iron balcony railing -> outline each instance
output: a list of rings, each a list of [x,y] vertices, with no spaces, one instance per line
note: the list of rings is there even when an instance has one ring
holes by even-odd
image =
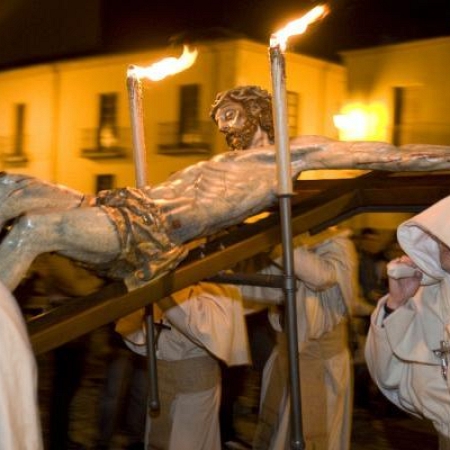
[[[28,148],[29,136],[27,135],[22,135],[18,136],[12,135],[10,136],[6,136],[0,137],[0,157],[2,162],[4,166],[11,167],[19,167],[26,166],[29,160],[27,153],[24,149]]]
[[[446,123],[426,122],[417,122],[415,123],[397,125],[392,128],[392,140],[395,145],[400,145],[416,143],[423,143],[439,145],[450,145],[450,124]]]
[[[171,154],[182,153],[208,153],[212,152],[215,127],[213,123],[209,121],[199,121],[183,130],[179,122],[167,122],[158,124],[158,152]]]
[[[132,149],[131,134],[130,128],[118,127],[101,127],[103,128],[82,129],[80,138],[81,156],[90,159],[100,159],[123,158],[127,157],[130,153]]]

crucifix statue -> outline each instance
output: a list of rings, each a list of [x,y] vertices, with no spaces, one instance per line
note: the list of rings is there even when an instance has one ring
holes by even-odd
[[[187,253],[185,244],[193,240],[213,234],[267,209],[276,202],[276,156],[274,148],[269,139],[263,146],[241,150],[232,150],[190,166],[174,174],[161,184],[139,188],[126,187],[104,191],[91,195],[29,176],[3,172],[0,176],[0,226],[7,226],[7,233],[0,245],[0,279],[10,290],[14,290],[26,273],[33,260],[41,253],[57,252],[89,266],[112,279],[123,279],[130,290],[139,287],[160,274],[176,267]],[[342,142],[319,136],[301,136],[290,141],[292,178],[296,179],[302,171],[320,169],[353,169],[397,171],[430,171],[450,168],[450,147],[420,144],[398,147],[382,142]],[[221,118],[216,114],[214,121]]]

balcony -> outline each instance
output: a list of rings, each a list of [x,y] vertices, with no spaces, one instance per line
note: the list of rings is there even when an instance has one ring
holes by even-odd
[[[163,154],[207,154],[211,153],[213,145],[213,140],[215,128],[212,121],[197,122],[189,131],[180,132],[180,122],[168,122],[158,124],[158,153]]]
[[[26,148],[26,144],[29,140],[28,136],[24,135],[25,136],[10,136],[0,137],[0,158],[2,162],[4,167],[24,167],[28,164],[29,159],[27,155],[23,149]]]
[[[94,160],[105,159],[122,159],[127,157],[132,149],[131,136],[130,128],[104,128],[100,130],[99,128],[95,128],[91,129],[85,129],[81,130],[81,157]]]
[[[394,144],[399,145],[422,143],[426,143],[432,145],[449,145],[450,141],[450,127],[447,123],[427,122],[417,122],[415,123],[398,125],[392,128],[392,140]]]

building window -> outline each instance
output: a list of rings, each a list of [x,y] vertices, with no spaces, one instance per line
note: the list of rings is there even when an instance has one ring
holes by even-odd
[[[117,93],[106,93],[100,95],[99,121],[98,132],[98,145],[100,149],[109,149],[117,146],[118,139],[117,118],[117,101],[118,97]]]
[[[131,148],[131,134],[129,129],[121,128],[118,125],[118,93],[101,93],[98,98],[99,103],[98,116],[98,121],[95,128],[87,128],[81,130],[81,156],[91,159],[95,159],[122,158],[126,156],[126,151]]]
[[[416,85],[412,87],[395,87],[393,93],[394,98],[393,107],[393,126],[392,141],[394,145],[400,145],[422,141],[426,132],[421,121],[421,103],[422,89]]]
[[[289,136],[293,137],[297,136],[299,132],[298,128],[299,114],[299,94],[295,92],[291,91],[287,91],[287,97],[286,95],[287,105],[288,124]]]
[[[14,141],[13,145],[12,154],[17,156],[25,154],[24,153],[25,130],[26,108],[26,104],[17,104],[15,111],[15,120]]]
[[[26,125],[26,113],[27,109],[26,104],[20,103],[15,105],[14,110],[14,117],[13,119],[14,127],[12,136],[5,149],[3,159],[5,163],[11,166],[22,166],[28,161],[25,150],[26,148],[26,139],[27,137],[25,133]]]
[[[208,153],[211,151],[215,130],[214,124],[211,120],[205,121],[200,121],[200,85],[197,84],[181,85],[179,92],[179,104],[178,121],[158,123],[158,152],[168,154]]]
[[[191,84],[189,85],[184,85],[180,87],[180,99],[179,122],[179,126],[180,140],[182,144],[193,144],[199,141],[201,137],[199,130],[199,109],[200,87],[198,84]]]
[[[96,176],[96,191],[94,192],[99,192],[103,190],[109,190],[114,188],[115,186],[115,175],[111,174],[101,174]]]

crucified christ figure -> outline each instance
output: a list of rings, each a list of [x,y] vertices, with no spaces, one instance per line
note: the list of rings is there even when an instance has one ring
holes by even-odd
[[[260,106],[258,96],[253,95],[255,87],[240,87],[238,96],[219,95],[211,113],[218,126],[239,149],[218,155],[209,160],[195,164],[173,175],[164,183],[143,188],[126,188],[103,191],[96,195],[89,195],[28,176],[4,173],[0,177],[0,226],[12,223],[0,246],[0,279],[10,290],[14,290],[26,273],[33,260],[41,253],[56,252],[88,265],[111,278],[124,280],[130,290],[138,287],[161,273],[174,268],[186,255],[185,243],[212,234],[265,210],[277,201],[276,152],[272,144],[273,136],[262,124],[263,108],[271,107],[269,95]],[[294,180],[303,170],[326,169],[372,169],[394,171],[430,171],[450,168],[450,147],[421,145],[412,145],[398,148],[387,143],[375,142],[341,142],[318,136],[302,136],[291,141],[291,173]],[[248,121],[253,122],[253,138],[240,145],[238,129],[248,127]],[[251,107],[245,106],[249,96]],[[254,115],[259,118],[255,123]]]

